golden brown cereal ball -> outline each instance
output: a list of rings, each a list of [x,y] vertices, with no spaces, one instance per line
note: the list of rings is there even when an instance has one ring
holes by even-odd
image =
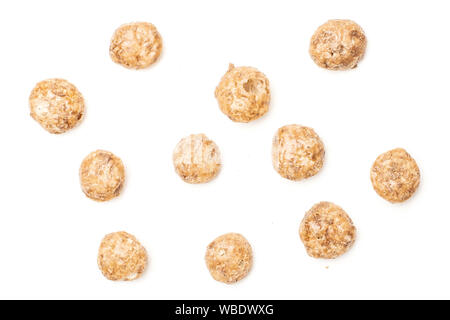
[[[350,249],[354,242],[356,237],[356,230],[351,219],[343,209],[333,203],[327,202],[320,202],[312,207],[305,215],[301,223],[299,233],[307,252],[311,257],[318,258],[333,259],[343,254]]]
[[[85,105],[84,100],[81,94],[74,85],[63,79],[48,79],[38,83],[32,91],[29,99],[31,115],[44,129],[51,133],[56,134],[63,133],[77,125],[83,117]]]
[[[100,245],[98,253],[98,265],[103,275],[110,280],[134,280],[140,277],[146,268],[148,257],[145,249],[134,236],[122,231],[109,234],[104,237]]]
[[[101,150],[97,150],[89,154],[83,161],[80,168],[80,180],[82,189],[86,196],[94,200],[101,201],[106,201],[118,196],[123,186],[125,178],[125,170],[121,159],[110,152]]]
[[[148,67],[156,61],[160,55],[162,48],[162,39],[156,28],[153,24],[145,22],[136,22],[120,26],[115,32],[112,38],[110,46],[110,55],[113,61],[127,68],[134,69],[142,69]]]
[[[397,148],[398,149],[391,150],[378,156],[373,165],[371,171],[371,180],[374,190],[383,198],[393,203],[402,202],[410,198],[418,188],[420,181],[420,171],[414,159],[403,149]]]
[[[283,177],[292,180],[301,180],[313,176],[319,172],[323,165],[325,152],[323,143],[320,138],[313,129],[299,125],[293,124],[279,128],[273,139],[272,150],[272,161],[274,169]]]
[[[229,284],[234,283],[244,278],[249,272],[252,266],[253,258],[252,249],[249,243],[242,235],[235,233],[228,233],[217,238],[208,245],[205,257],[206,264],[211,275],[215,280]]]
[[[236,67],[230,63],[227,73],[222,78],[215,91],[215,95],[219,104],[221,111],[229,117],[233,121],[245,123],[259,118],[265,114],[268,110],[270,101],[270,93],[269,82],[265,75],[256,69],[251,67]]]
[[[177,145],[173,153],[173,161],[176,172],[185,182],[195,184],[208,182],[218,175],[221,167],[221,159],[218,146],[204,134],[194,134],[182,139]]]
[[[312,37],[310,43],[310,54],[315,63],[320,67],[332,70],[343,70],[355,68],[365,53],[366,45],[366,38],[364,32],[360,26],[351,20],[330,20],[318,28]]]

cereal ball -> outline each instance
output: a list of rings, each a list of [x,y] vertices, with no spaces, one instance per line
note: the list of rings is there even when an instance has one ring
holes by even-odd
[[[333,203],[327,202],[320,202],[312,207],[305,215],[300,226],[299,234],[309,256],[317,258],[333,259],[343,254],[350,249],[354,242],[356,237],[356,230],[351,219],[343,209]]]
[[[272,150],[272,161],[274,169],[283,177],[292,180],[301,180],[313,176],[319,172],[323,165],[325,152],[323,143],[320,138],[313,129],[294,124],[284,126],[279,128],[273,139]]]
[[[31,117],[37,121],[44,129],[53,134],[61,134],[74,127],[80,122],[83,117],[85,105],[84,100],[81,94],[74,85],[63,79],[48,79],[38,83],[32,91],[29,98]]]
[[[371,180],[374,190],[383,198],[393,203],[402,202],[410,198],[418,188],[420,181],[420,172],[418,166],[413,158],[403,149],[397,148],[398,149],[391,150],[378,156],[371,169]]]
[[[269,82],[265,75],[256,69],[251,67],[236,67],[230,63],[227,73],[222,78],[215,91],[215,95],[218,101],[219,106],[222,112],[235,122],[242,122],[246,123],[259,118],[268,111],[270,99],[270,95]]]
[[[162,39],[156,28],[153,24],[144,22],[136,22],[120,26],[115,32],[112,38],[110,46],[110,56],[113,61],[127,68],[134,69],[140,69],[147,68],[157,60],[160,55],[162,48]]]
[[[229,284],[234,283],[244,278],[249,272],[252,266],[253,258],[251,245],[248,242],[242,235],[235,233],[228,233],[217,238],[208,245],[205,257],[206,264],[211,275],[215,280]]]
[[[320,67],[332,70],[343,70],[355,68],[363,56],[366,48],[366,38],[364,32],[360,26],[351,20],[330,20],[318,28],[312,37],[310,43],[310,54],[315,63]]]
[[[98,253],[98,265],[103,275],[110,280],[134,280],[140,277],[146,268],[148,257],[145,249],[134,236],[122,231],[108,234],[102,240]]]
[[[194,134],[182,139],[177,145],[173,153],[173,161],[176,173],[186,182],[193,184],[203,183],[211,181],[219,173],[221,166],[221,159],[218,146],[204,134]]]
[[[121,159],[110,152],[101,150],[97,150],[89,154],[83,161],[80,168],[80,180],[82,189],[86,196],[94,200],[101,201],[106,201],[118,196],[123,186],[125,178],[125,170]]]

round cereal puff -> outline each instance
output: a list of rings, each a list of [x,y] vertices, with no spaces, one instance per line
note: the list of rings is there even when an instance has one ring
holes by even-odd
[[[205,183],[210,181],[218,175],[221,167],[221,158],[218,146],[204,134],[194,134],[182,139],[177,145],[173,153],[173,162],[176,172],[184,182],[194,184]]]
[[[32,91],[29,100],[31,117],[37,121],[44,129],[53,134],[61,134],[75,127],[82,119],[84,114],[85,108],[84,100],[81,94],[74,85],[63,79],[48,79],[38,83]]]
[[[270,98],[270,91],[269,82],[266,76],[255,68],[249,67],[235,67],[231,63],[228,70],[222,78],[215,91],[215,96],[222,112],[235,122],[242,122],[246,123],[257,119],[266,114],[269,108]]]
[[[373,187],[377,194],[386,200],[395,203],[406,201],[415,193],[420,183],[420,171],[418,166],[414,159],[402,148],[397,148],[384,153],[377,157],[371,169],[370,176]]]
[[[98,150],[91,153],[83,160],[79,171],[81,187],[86,196],[94,200],[101,201],[106,201],[118,196],[123,186],[125,178],[125,170],[121,159],[110,152],[101,150]]]
[[[97,262],[102,273],[107,279],[117,281],[126,281],[138,279],[144,271],[146,267],[148,259],[147,254],[145,249],[134,236],[122,231],[108,234],[102,239],[99,249]]]
[[[110,45],[110,56],[113,61],[129,69],[141,69],[146,68],[156,62],[160,55],[162,50],[162,38],[154,25],[146,22],[135,22],[120,26],[114,33]]]
[[[284,126],[278,129],[273,139],[272,148],[272,163],[275,170],[283,177],[287,179],[296,181],[311,177],[317,174],[323,166],[325,153],[323,142],[313,129],[295,124]]]
[[[355,241],[356,235],[356,229],[347,213],[341,207],[329,202],[320,202],[312,207],[305,215],[300,225],[299,234],[302,241],[309,256],[316,258],[333,259],[340,256],[349,250]]]
[[[355,68],[364,55],[367,43],[366,37],[361,27],[351,20],[329,20],[318,28],[313,35],[310,42],[310,54],[313,60],[318,66],[331,70],[345,70]]]
[[[235,233],[229,233],[218,237],[208,245],[205,257],[207,267],[211,275],[216,280],[228,284],[234,283],[246,277],[252,267],[253,259],[252,249],[249,243],[242,235]]]

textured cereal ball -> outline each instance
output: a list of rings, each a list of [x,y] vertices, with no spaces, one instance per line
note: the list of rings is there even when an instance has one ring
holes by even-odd
[[[101,150],[97,150],[89,154],[83,161],[80,167],[80,180],[82,189],[86,196],[94,200],[101,201],[106,201],[118,196],[123,186],[125,178],[125,170],[121,159],[110,152]]]
[[[221,167],[221,159],[218,146],[204,134],[194,134],[182,139],[177,145],[173,153],[173,161],[176,172],[185,182],[195,184],[208,182],[218,175]]]
[[[354,242],[356,237],[356,230],[351,219],[343,209],[333,203],[327,202],[320,202],[312,207],[305,215],[300,226],[299,234],[309,256],[317,258],[333,259],[343,254],[350,249]]]
[[[398,148],[397,149],[391,150],[378,156],[371,169],[371,180],[374,190],[383,198],[393,203],[402,202],[408,199],[414,194],[418,187],[420,182],[420,172],[417,163],[404,149]]]
[[[205,257],[207,267],[211,275],[215,280],[229,284],[234,283],[244,278],[249,272],[252,266],[253,258],[252,249],[249,243],[242,235],[235,233],[228,233],[217,238],[208,245]]]
[[[83,117],[85,107],[84,100],[81,94],[74,85],[63,79],[48,79],[38,83],[32,91],[29,100],[31,117],[37,121],[44,129],[53,134],[61,134],[73,128],[80,122]]]
[[[134,69],[140,69],[147,68],[157,60],[160,55],[162,48],[162,39],[156,28],[153,24],[145,22],[136,22],[120,26],[115,32],[112,38],[110,46],[110,56],[113,61],[127,68]]]
[[[351,20],[330,20],[318,28],[312,37],[310,43],[310,54],[315,63],[320,67],[332,70],[343,70],[355,68],[365,53],[366,45],[366,38],[364,32],[360,26]]]
[[[295,181],[307,178],[313,176],[319,172],[323,165],[325,152],[323,143],[320,138],[313,129],[295,124],[280,127],[273,138],[272,151],[272,161],[274,169],[283,177]]]
[[[97,262],[102,273],[108,280],[134,280],[140,277],[146,268],[148,257],[145,249],[134,236],[122,231],[120,232],[110,233],[103,238],[99,248]]]
[[[256,69],[251,67],[236,67],[230,63],[227,73],[222,78],[215,91],[215,95],[222,112],[235,122],[242,122],[246,123],[259,118],[265,114],[268,110],[270,101],[270,93],[269,82],[265,75]]]

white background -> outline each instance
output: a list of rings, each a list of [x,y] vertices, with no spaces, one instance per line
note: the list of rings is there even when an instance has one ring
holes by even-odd
[[[450,26],[448,1],[155,1],[2,1],[0,5],[0,139],[1,143],[0,210],[0,298],[142,298],[147,299],[258,298],[450,298],[449,201],[449,161],[448,134]],[[358,239],[350,252],[335,260],[328,261],[309,258],[298,236],[298,226],[305,212],[318,201],[332,201],[346,209],[358,228]],[[263,118],[248,124],[232,123],[218,108],[213,91],[230,63],[257,67],[269,77],[272,93],[271,110]],[[291,122],[313,127],[323,140],[326,148],[326,163],[319,175],[299,183],[282,179],[271,167],[271,139],[277,128]],[[87,114],[80,126],[64,135],[50,135],[29,116],[28,95],[37,82],[50,77],[62,77],[75,84],[85,97]],[[367,55],[355,70],[331,73],[316,66],[308,54],[309,39],[318,26],[332,18],[354,19],[365,30],[368,41]],[[373,192],[369,177],[370,166],[379,154],[395,147],[404,147],[416,160],[422,172],[421,186],[413,198],[402,204],[392,205]],[[117,26],[132,21],[154,22],[164,39],[162,59],[145,71],[131,71],[113,63],[108,56],[109,40]],[[147,249],[151,260],[143,278],[132,282],[114,282],[104,279],[97,266],[97,249],[104,234],[121,230],[134,234]],[[187,185],[175,174],[171,160],[173,148],[181,138],[192,133],[204,133],[219,145],[224,166],[216,181],[203,185]],[[254,268],[245,280],[230,286],[212,280],[203,261],[206,245],[216,237],[228,232],[242,232],[254,248]],[[126,167],[127,181],[121,197],[100,204],[85,197],[80,188],[77,172],[83,157],[100,147],[121,157]]]

